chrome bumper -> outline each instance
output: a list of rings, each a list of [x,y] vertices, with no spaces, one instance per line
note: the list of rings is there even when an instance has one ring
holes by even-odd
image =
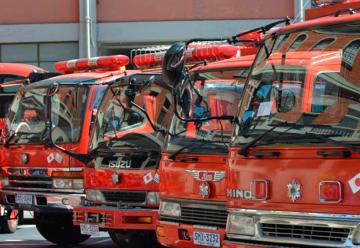
[[[0,194],[1,204],[17,209],[25,210],[40,211],[72,211],[73,207],[79,206],[82,200],[86,195],[82,193],[59,193],[37,192],[19,191],[11,190],[7,190],[1,189]],[[15,201],[15,196],[18,194],[27,195],[31,195],[33,200],[32,199],[32,204],[17,204]]]
[[[237,209],[229,209],[229,215],[234,215],[252,217],[255,224],[255,236],[249,236],[231,233],[227,229],[227,237],[230,242],[247,242],[263,244],[272,244],[276,246],[286,245],[286,244],[290,245],[316,247],[360,247],[360,245],[354,245],[352,242],[352,234],[354,230],[360,222],[360,215],[333,214],[313,213],[292,212],[261,210]],[[276,229],[270,236],[262,229],[264,225],[273,225],[277,227],[280,225],[294,228],[296,231],[298,227],[315,228],[338,228],[349,229],[349,233],[343,242],[317,239],[316,235],[304,233],[295,238],[294,237],[289,237],[282,231],[278,233]],[[289,228],[289,234],[293,236],[294,232],[292,234]]]

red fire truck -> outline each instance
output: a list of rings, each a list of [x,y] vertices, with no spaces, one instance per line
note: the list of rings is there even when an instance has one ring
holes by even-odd
[[[157,169],[164,138],[173,112],[171,89],[162,79],[160,73],[143,73],[125,77],[118,83],[112,85],[106,93],[100,106],[90,146],[90,150],[93,160],[85,171],[85,186],[86,198],[79,207],[74,208],[73,220],[75,225],[80,225],[83,234],[96,235],[101,231],[109,231],[110,236],[119,247],[151,247],[157,243],[154,231],[159,201],[158,190],[159,177]]]
[[[38,82],[24,87],[19,90],[12,104],[6,121],[9,130],[9,134],[2,149],[4,155],[1,174],[1,203],[10,208],[22,210],[26,209],[34,211],[34,221],[39,232],[48,240],[57,244],[73,244],[85,240],[89,237],[81,234],[79,228],[72,225],[72,207],[78,205],[84,193],[83,170],[84,164],[68,154],[69,153],[87,153],[91,124],[94,120],[96,110],[108,85],[129,73],[120,68],[129,63],[129,58],[121,55],[116,55],[87,59],[80,59],[55,63],[55,69],[66,74]],[[65,153],[58,146],[62,146],[69,152]]]
[[[158,218],[159,196],[159,181],[158,166],[166,132],[173,114],[173,103],[172,88],[166,85],[158,74],[154,82],[143,89],[139,88],[131,108],[126,108],[118,103],[119,99],[114,98],[114,92],[125,92],[132,77],[111,87],[106,94],[100,107],[97,121],[94,130],[99,130],[93,133],[92,141],[90,150],[98,150],[99,144],[103,147],[94,155],[93,168],[85,168],[85,179],[86,199],[81,207],[74,208],[74,225],[80,225],[83,233],[97,235],[101,230],[109,231],[111,238],[121,247],[146,247],[158,245],[155,233],[155,229]],[[198,61],[211,60],[216,57],[234,57],[241,51],[236,47],[223,44],[218,45],[198,44],[186,55],[194,63]],[[162,63],[167,47],[138,49],[132,61],[139,68],[156,68]],[[148,118],[142,118],[132,124],[127,121],[119,121],[123,124],[114,130],[107,128],[113,120],[109,116],[119,119],[128,118],[129,112]],[[141,75],[142,79],[135,80],[141,82],[152,77],[151,73]],[[105,147],[110,150],[114,155],[101,152]],[[163,130],[159,133],[159,127]],[[113,141],[115,136],[116,142]]]
[[[174,115],[172,132],[181,134],[174,137],[169,137],[161,161],[159,174],[161,179],[160,186],[160,197],[161,201],[160,214],[160,222],[157,227],[157,234],[160,244],[171,247],[198,247],[205,245],[219,248],[224,237],[227,214],[225,203],[225,163],[228,153],[226,144],[230,141],[232,126],[232,120],[212,120],[196,123],[183,123],[178,117]],[[194,85],[201,95],[199,96],[192,92],[191,113],[199,118],[203,116],[212,116],[235,115],[244,83],[253,60],[254,56],[248,55],[233,59],[225,60],[198,67],[192,71],[190,76],[194,81]],[[178,213],[167,211],[171,208],[178,209]],[[206,235],[210,237],[209,241],[204,240]],[[203,98],[202,103],[199,98]]]
[[[360,55],[360,15],[353,10],[346,9],[338,11],[330,16],[284,27],[274,32],[265,39],[258,53],[248,79],[239,111],[239,125],[234,129],[227,169],[227,191],[229,216],[227,223],[225,247],[241,247],[243,243],[276,247],[358,247],[360,243],[360,218],[358,208],[360,182],[359,171],[356,165],[360,157],[359,134],[360,87],[359,83]]]
[[[0,113],[0,118],[3,119],[5,118],[9,107],[16,93],[17,89],[24,85],[50,77],[56,75],[52,73],[49,73],[45,70],[36,66],[26,64],[10,63],[0,63],[0,96],[1,100]]]
[[[54,76],[54,73],[49,73],[45,70],[41,68],[31,65],[26,64],[10,63],[0,63],[0,102],[1,100],[0,109],[0,136],[3,136],[4,132],[3,128],[5,127],[5,118],[8,112],[9,107],[18,89],[24,85],[28,84],[32,82]],[[15,232],[16,228],[18,224],[18,219],[21,219],[22,212],[12,211],[6,208],[0,207],[0,232],[6,233],[10,233]]]

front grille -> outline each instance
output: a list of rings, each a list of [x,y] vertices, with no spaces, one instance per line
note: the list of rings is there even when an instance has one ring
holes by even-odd
[[[43,176],[9,176],[9,186],[13,188],[17,188],[42,189],[51,189],[52,187],[52,181],[51,177]]]
[[[227,217],[228,214],[226,210],[225,205],[214,205],[208,204],[210,205],[200,204],[193,204],[181,203],[181,217],[160,216],[160,219],[166,221],[178,222],[179,223],[195,225],[203,225],[221,227],[226,227]]]
[[[307,240],[320,241],[329,241],[343,243],[346,241],[351,231],[351,228],[337,228],[324,226],[294,225],[282,224],[260,223],[260,228],[262,235],[266,237],[277,238],[285,238],[294,239],[294,238]]]
[[[205,207],[203,208],[197,208],[185,207],[181,206],[181,222],[191,224],[195,224],[212,225],[221,227],[225,227],[226,226],[227,218],[227,211],[225,210],[221,210],[209,209]]]
[[[11,204],[15,204],[15,195],[6,195],[7,202]]]
[[[73,215],[73,221],[79,223],[87,223],[106,224],[114,224],[114,217],[112,213],[102,213],[104,214],[98,213],[94,213],[79,211],[75,211]]]
[[[126,203],[137,204],[141,204],[145,203],[146,197],[146,192],[126,191],[102,191],[103,194],[105,198],[106,202],[113,203]]]

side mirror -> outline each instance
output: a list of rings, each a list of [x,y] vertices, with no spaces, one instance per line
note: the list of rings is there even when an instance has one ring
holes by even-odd
[[[276,102],[277,107],[277,111],[281,113],[286,113],[292,110],[294,107],[296,103],[296,97],[292,90],[284,89],[283,90],[279,90],[277,93]]]
[[[186,44],[183,42],[177,42],[170,47],[165,54],[164,57],[162,68],[162,72],[165,82],[171,85],[175,88],[181,81],[182,78],[185,65],[185,60]]]
[[[29,74],[28,78],[30,82],[36,82],[42,80],[42,76],[38,71],[34,70],[31,70],[33,71]]]
[[[191,94],[190,89],[186,88],[185,88],[181,96],[180,101],[180,105],[185,116],[188,118],[190,114],[191,102]]]
[[[59,87],[59,84],[55,82],[54,82],[48,87],[47,91],[47,95],[50,97],[54,96],[58,91]]]
[[[128,105],[131,106],[135,99],[136,93],[136,85],[137,81],[135,77],[133,77],[132,79],[131,77],[128,88],[125,93],[126,96],[128,101]]]

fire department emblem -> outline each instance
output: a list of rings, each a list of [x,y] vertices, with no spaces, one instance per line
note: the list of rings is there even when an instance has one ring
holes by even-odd
[[[203,198],[208,198],[210,194],[210,187],[209,183],[205,182],[202,182],[200,186],[200,196]]]
[[[294,202],[301,197],[301,188],[300,184],[297,183],[295,179],[294,179],[287,185],[288,191],[288,196],[292,202]]]
[[[120,175],[116,173],[113,173],[112,176],[112,180],[113,184],[116,184],[120,182]]]
[[[29,154],[25,153],[23,154],[22,155],[22,160],[23,164],[25,164],[29,162]]]
[[[202,181],[221,181],[225,176],[225,171],[209,171],[191,170],[187,170],[185,171],[192,175],[195,180]]]

